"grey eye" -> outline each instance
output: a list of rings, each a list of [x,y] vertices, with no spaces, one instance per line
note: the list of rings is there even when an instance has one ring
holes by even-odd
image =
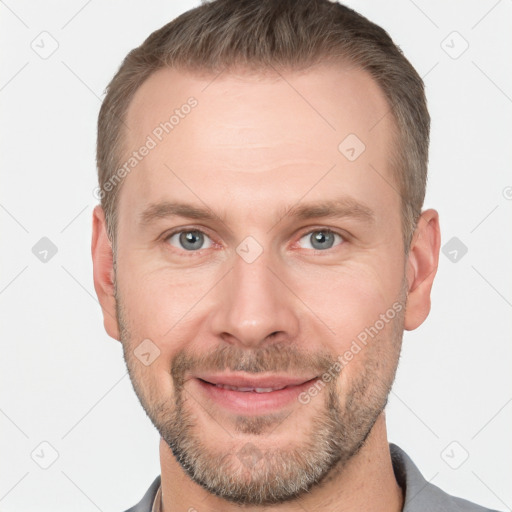
[[[184,230],[173,234],[168,237],[169,243],[175,247],[189,251],[194,251],[211,247],[211,239],[199,230]],[[206,241],[206,246],[204,245]]]
[[[336,240],[343,241],[342,237],[338,234],[326,229],[322,230],[316,230],[309,233],[303,236],[300,240],[306,240],[306,247],[302,246],[303,248],[319,250],[323,250],[332,248]]]

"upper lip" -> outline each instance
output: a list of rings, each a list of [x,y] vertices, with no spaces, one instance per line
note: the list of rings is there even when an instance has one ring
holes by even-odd
[[[212,384],[219,384],[236,387],[271,388],[280,388],[302,384],[315,378],[315,376],[296,377],[281,375],[254,376],[241,373],[232,373],[230,374],[209,374],[197,375],[196,378],[203,380]]]

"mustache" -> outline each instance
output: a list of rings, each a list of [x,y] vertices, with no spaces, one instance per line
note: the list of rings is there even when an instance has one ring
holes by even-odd
[[[192,372],[220,372],[225,371],[254,373],[271,372],[288,373],[292,375],[296,373],[309,373],[313,370],[317,376],[327,371],[336,362],[336,358],[326,351],[311,352],[299,350],[296,345],[279,343],[266,346],[259,349],[245,349],[231,345],[217,347],[206,353],[201,355],[190,353],[185,349],[178,352],[171,363],[171,375],[177,388],[182,386],[187,375]]]

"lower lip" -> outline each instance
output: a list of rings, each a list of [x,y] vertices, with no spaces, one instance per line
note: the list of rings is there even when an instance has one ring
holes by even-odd
[[[253,415],[267,413],[278,410],[298,400],[299,395],[310,387],[317,378],[315,378],[302,384],[291,386],[275,391],[260,393],[253,391],[243,392],[222,388],[199,379],[194,379],[198,384],[203,393],[217,404],[237,413]]]

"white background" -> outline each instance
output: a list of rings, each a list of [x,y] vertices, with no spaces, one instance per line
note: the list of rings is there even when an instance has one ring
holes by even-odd
[[[159,472],[158,435],[139,404],[126,373],[120,344],[106,336],[93,286],[90,252],[91,213],[94,206],[96,121],[104,89],[128,51],[141,43],[149,34],[198,2],[186,1],[88,1],[48,2],[1,0],[0,5],[1,74],[0,79],[1,120],[0,259],[0,310],[2,315],[0,413],[0,511],[121,511],[136,503]],[[349,5],[384,27],[424,78],[433,121],[429,186],[425,207],[435,207],[441,214],[443,245],[455,236],[467,246],[468,252],[455,263],[442,254],[433,293],[433,307],[429,319],[417,331],[405,334],[403,353],[387,413],[390,439],[407,451],[427,479],[448,492],[502,511],[512,507],[512,391],[511,380],[512,344],[511,197],[512,127],[511,0],[349,1]],[[31,248],[45,235],[57,246],[58,253],[45,264],[35,257]],[[42,38],[45,30],[59,43],[57,51],[44,60],[30,47]],[[46,471],[30,457],[35,448],[43,463],[52,453],[43,441],[50,443],[60,456]],[[470,457],[456,470],[447,465],[462,460],[466,450]],[[465,46],[461,36],[470,46],[457,59],[451,58]]]

